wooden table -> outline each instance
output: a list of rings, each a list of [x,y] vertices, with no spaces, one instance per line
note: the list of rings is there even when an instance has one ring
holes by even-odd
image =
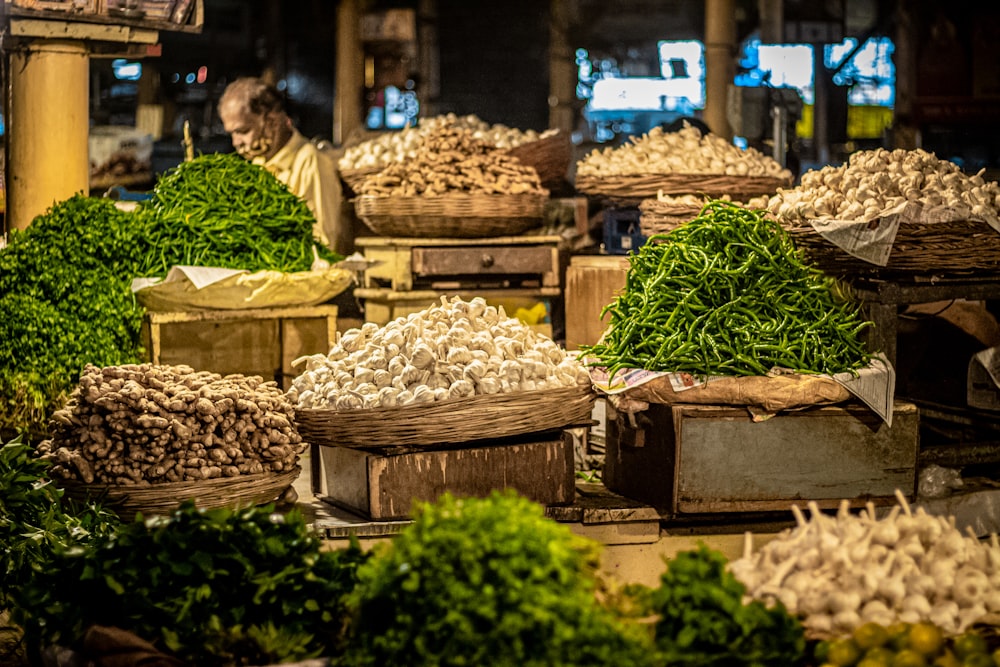
[[[975,300],[989,300],[1000,299],[1000,275],[977,273],[966,275],[920,275],[892,278],[855,277],[847,279],[857,300],[861,303],[863,315],[875,324],[868,332],[869,349],[882,351],[895,367],[897,352],[898,318],[901,306],[956,299]]]

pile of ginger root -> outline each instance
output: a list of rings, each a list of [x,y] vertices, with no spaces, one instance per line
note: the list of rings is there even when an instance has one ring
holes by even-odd
[[[146,363],[103,367],[87,365],[64,407],[54,412],[50,421],[51,438],[37,444],[38,455],[52,463],[51,474],[59,478],[97,484],[149,486],[158,483],[191,481],[293,470],[304,447],[294,423],[294,410],[275,381],[265,381],[260,376],[226,375],[197,370],[185,365],[157,365]]]

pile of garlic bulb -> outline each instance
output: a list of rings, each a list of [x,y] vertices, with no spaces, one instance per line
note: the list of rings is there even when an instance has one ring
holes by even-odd
[[[718,135],[710,133],[703,136],[696,127],[685,124],[678,132],[667,132],[656,126],[646,134],[618,147],[594,150],[577,163],[576,176],[597,177],[657,174],[700,174],[775,177],[791,182],[792,174],[772,158],[751,147],[743,150]]]
[[[306,366],[304,371],[295,378],[285,397],[299,409],[317,408],[348,409],[403,406],[477,395],[578,386],[591,383],[589,373],[580,362],[550,339],[478,297],[465,301],[458,297],[443,297],[440,302],[420,312],[398,318],[382,327],[370,322],[341,334],[328,355],[316,354],[297,359],[293,364]]]
[[[451,126],[470,131],[473,138],[499,149],[509,149],[550,136],[555,130],[547,130],[541,133],[533,130],[522,130],[501,124],[490,124],[473,115],[460,116],[450,113],[421,120],[416,126],[406,128],[398,132],[390,132],[346,149],[338,164],[341,170],[378,169],[416,157],[425,136],[444,126]]]
[[[781,190],[765,200],[753,200],[751,207],[766,208],[782,221],[800,222],[812,219],[856,220],[870,222],[907,202],[918,204],[927,212],[940,210],[939,219],[985,221],[996,226],[1000,209],[1000,186],[995,182],[986,182],[980,173],[969,177],[954,162],[939,159],[932,153],[920,149],[912,150],[896,149],[891,151],[881,148],[852,153],[845,164],[837,166],[830,165],[803,173],[799,187]]]
[[[848,633],[869,620],[884,625],[930,621],[949,634],[960,634],[988,613],[1000,612],[1000,544],[995,533],[988,542],[957,530],[954,518],[930,515],[920,508],[913,512],[902,493],[897,491],[898,504],[887,515],[879,520],[871,503],[859,514],[850,513],[848,501],[843,501],[835,516],[823,514],[813,501],[809,503],[809,520],[793,505],[797,527],[783,531],[754,554],[751,534],[747,533],[743,556],[728,565],[734,576],[746,585],[749,597],[765,601],[780,600],[792,614],[802,616],[804,626],[818,633]]]

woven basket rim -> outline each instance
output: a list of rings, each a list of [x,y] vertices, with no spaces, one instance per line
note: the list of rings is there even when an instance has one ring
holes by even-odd
[[[429,403],[413,404],[397,407],[357,408],[346,410],[337,410],[333,408],[296,408],[296,414],[316,415],[323,414],[358,415],[376,416],[385,415],[394,416],[401,419],[414,415],[425,414],[427,406],[462,409],[464,407],[481,403],[494,402],[498,400],[511,400],[515,397],[519,398],[536,397],[551,397],[556,394],[576,395],[590,393],[592,385],[584,384],[580,384],[570,387],[560,387],[553,389],[540,389],[511,392],[502,392],[494,394],[477,394],[473,396],[446,399]]]
[[[431,197],[362,195],[355,199],[355,209],[359,218],[377,234],[385,236],[422,237],[481,237],[515,235],[540,225],[543,215],[547,194],[528,193],[504,195],[456,193]]]
[[[355,201],[364,201],[369,202],[373,201],[386,202],[390,201],[422,204],[433,203],[467,202],[471,199],[481,199],[485,201],[528,201],[532,199],[537,199],[543,202],[549,197],[546,193],[534,192],[518,193],[514,194],[506,193],[492,193],[464,191],[455,191],[433,196],[419,195],[376,195],[364,194],[356,196]]]
[[[887,265],[883,267],[852,256],[816,232],[808,222],[781,222],[795,244],[813,265],[829,273],[840,274],[866,273],[879,275],[940,273],[949,271],[1000,270],[1000,234],[985,221],[973,220],[954,220],[941,222],[907,221],[899,224]]]
[[[457,193],[430,197],[412,196],[391,196],[361,195],[355,199],[355,208],[358,215],[363,219],[367,216],[473,217],[484,218],[542,218],[547,195],[531,193],[503,195],[497,194]]]
[[[737,196],[756,196],[774,193],[780,187],[791,186],[792,178],[754,175],[750,176],[704,173],[647,173],[637,174],[602,176],[577,175],[575,184],[578,191],[588,194],[627,198],[643,198],[656,197],[660,191],[669,194],[689,194],[715,196],[726,194]]]
[[[187,500],[195,500],[198,506],[205,509],[244,506],[244,501],[255,500],[254,505],[276,500],[282,491],[293,483],[302,471],[301,466],[297,464],[289,470],[200,480],[154,483],[147,485],[88,484],[78,480],[66,479],[53,480],[55,484],[63,489],[67,496],[74,499],[105,496],[109,506],[117,511],[124,519],[140,512],[145,515],[162,512],[167,508],[172,508]],[[269,496],[270,500],[258,500]]]
[[[581,384],[576,386],[472,396],[407,406],[344,410],[325,408],[296,409],[296,421],[304,442],[320,446],[338,446],[362,449],[381,448],[391,445],[430,446],[440,444],[488,439],[551,430],[575,425],[585,412],[589,421],[590,407],[584,410],[582,404],[590,406],[597,397],[591,384]],[[379,428],[395,430],[392,443],[378,442],[372,435],[372,425],[377,423]],[[323,428],[336,424],[338,441],[317,438],[318,422],[324,422]],[[517,413],[525,413],[527,408],[531,414],[521,419],[535,425],[519,428],[516,422],[507,420]],[[557,415],[552,422],[536,423],[538,415]]]
[[[169,490],[175,493],[180,490],[199,488],[203,488],[207,486],[216,487],[223,487],[231,485],[238,481],[249,482],[277,480],[284,476],[301,473],[301,466],[297,465],[293,468],[285,471],[250,474],[244,474],[232,477],[218,477],[205,480],[190,480],[178,482],[168,482],[152,483],[148,485],[122,485],[93,483],[89,484],[73,479],[65,479],[61,478],[56,481],[57,485],[64,488],[71,486],[75,488],[86,490],[121,490],[121,492],[130,492],[150,490]]]

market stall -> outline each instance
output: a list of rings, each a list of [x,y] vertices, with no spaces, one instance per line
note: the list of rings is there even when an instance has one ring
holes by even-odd
[[[597,151],[577,164],[575,188],[604,208],[604,254],[567,262],[565,238],[542,230],[552,189],[566,188],[568,138],[558,132],[528,133],[450,116],[347,150],[341,168],[358,216],[372,234],[358,239],[363,324],[339,331],[333,299],[355,277],[313,238],[309,209],[266,173],[234,155],[191,158],[159,179],[149,198],[127,213],[108,200],[73,196],[56,203],[0,251],[0,360],[1,428],[29,436],[0,448],[0,468],[11,516],[0,527],[9,560],[0,584],[0,607],[11,610],[33,652],[55,649],[175,664],[448,664],[753,665],[990,664],[1000,603],[1000,545],[990,525],[973,526],[920,505],[921,408],[895,393],[894,312],[902,305],[925,300],[995,296],[991,277],[956,275],[966,267],[994,271],[998,193],[994,184],[916,152],[860,152],[845,168],[806,173],[800,186],[772,159],[696,130],[653,131],[616,150]],[[600,479],[577,480],[578,446],[600,425],[607,447]],[[566,344],[557,339],[553,303],[565,300]]]

